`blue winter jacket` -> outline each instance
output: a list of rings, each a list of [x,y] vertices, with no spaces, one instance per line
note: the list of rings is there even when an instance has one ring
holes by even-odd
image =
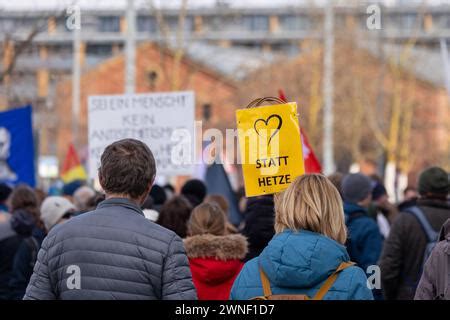
[[[351,260],[355,262],[366,272],[369,265],[377,265],[377,263],[381,253],[383,240],[377,224],[373,219],[367,216],[367,210],[360,206],[346,202],[344,205],[345,218],[348,231],[349,240],[347,244],[347,249],[350,256]]]
[[[245,300],[264,295],[260,278],[259,267],[263,269],[270,281],[273,294],[305,294],[312,298],[322,286],[324,282],[337,268],[343,262],[349,261],[349,257],[344,246],[325,236],[313,232],[302,230],[298,232],[287,230],[279,234],[275,235],[259,257],[253,259],[246,263],[235,281],[230,294],[230,299],[239,300]],[[325,300],[373,300],[372,291],[367,287],[367,279],[365,274],[359,267],[353,266],[342,271],[333,285],[324,297]]]

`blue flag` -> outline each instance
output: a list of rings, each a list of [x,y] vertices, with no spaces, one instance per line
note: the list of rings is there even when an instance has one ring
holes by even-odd
[[[238,226],[242,219],[242,215],[240,214],[237,201],[236,196],[232,188],[227,174],[224,169],[223,165],[215,162],[207,168],[206,173],[205,181],[207,188],[209,194],[220,194],[226,198],[229,204],[229,220],[233,225]]]
[[[10,184],[15,185],[19,183],[25,183],[34,188],[35,184],[34,151],[32,128],[32,110],[31,106],[27,106],[15,109],[4,112],[0,112],[0,182],[4,182]]]

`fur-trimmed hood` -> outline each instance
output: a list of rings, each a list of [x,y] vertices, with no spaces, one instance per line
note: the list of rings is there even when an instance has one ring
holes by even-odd
[[[187,255],[190,259],[197,258],[215,258],[223,261],[236,259],[240,260],[244,258],[248,251],[248,244],[246,238],[239,234],[234,234],[222,236],[217,236],[209,234],[199,235],[186,238],[184,242]]]

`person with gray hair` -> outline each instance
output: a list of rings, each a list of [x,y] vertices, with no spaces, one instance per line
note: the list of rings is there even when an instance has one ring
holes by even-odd
[[[79,213],[83,213],[89,211],[89,203],[92,198],[97,194],[95,192],[91,187],[87,186],[80,186],[74,193],[73,198],[74,204],[78,212]]]

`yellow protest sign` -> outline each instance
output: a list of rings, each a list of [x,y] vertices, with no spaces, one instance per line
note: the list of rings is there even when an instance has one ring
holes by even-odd
[[[236,110],[238,133],[246,196],[255,196],[265,194],[270,194],[282,191],[298,176],[304,174],[304,165],[300,129],[297,116],[297,106],[295,102],[289,103]]]

